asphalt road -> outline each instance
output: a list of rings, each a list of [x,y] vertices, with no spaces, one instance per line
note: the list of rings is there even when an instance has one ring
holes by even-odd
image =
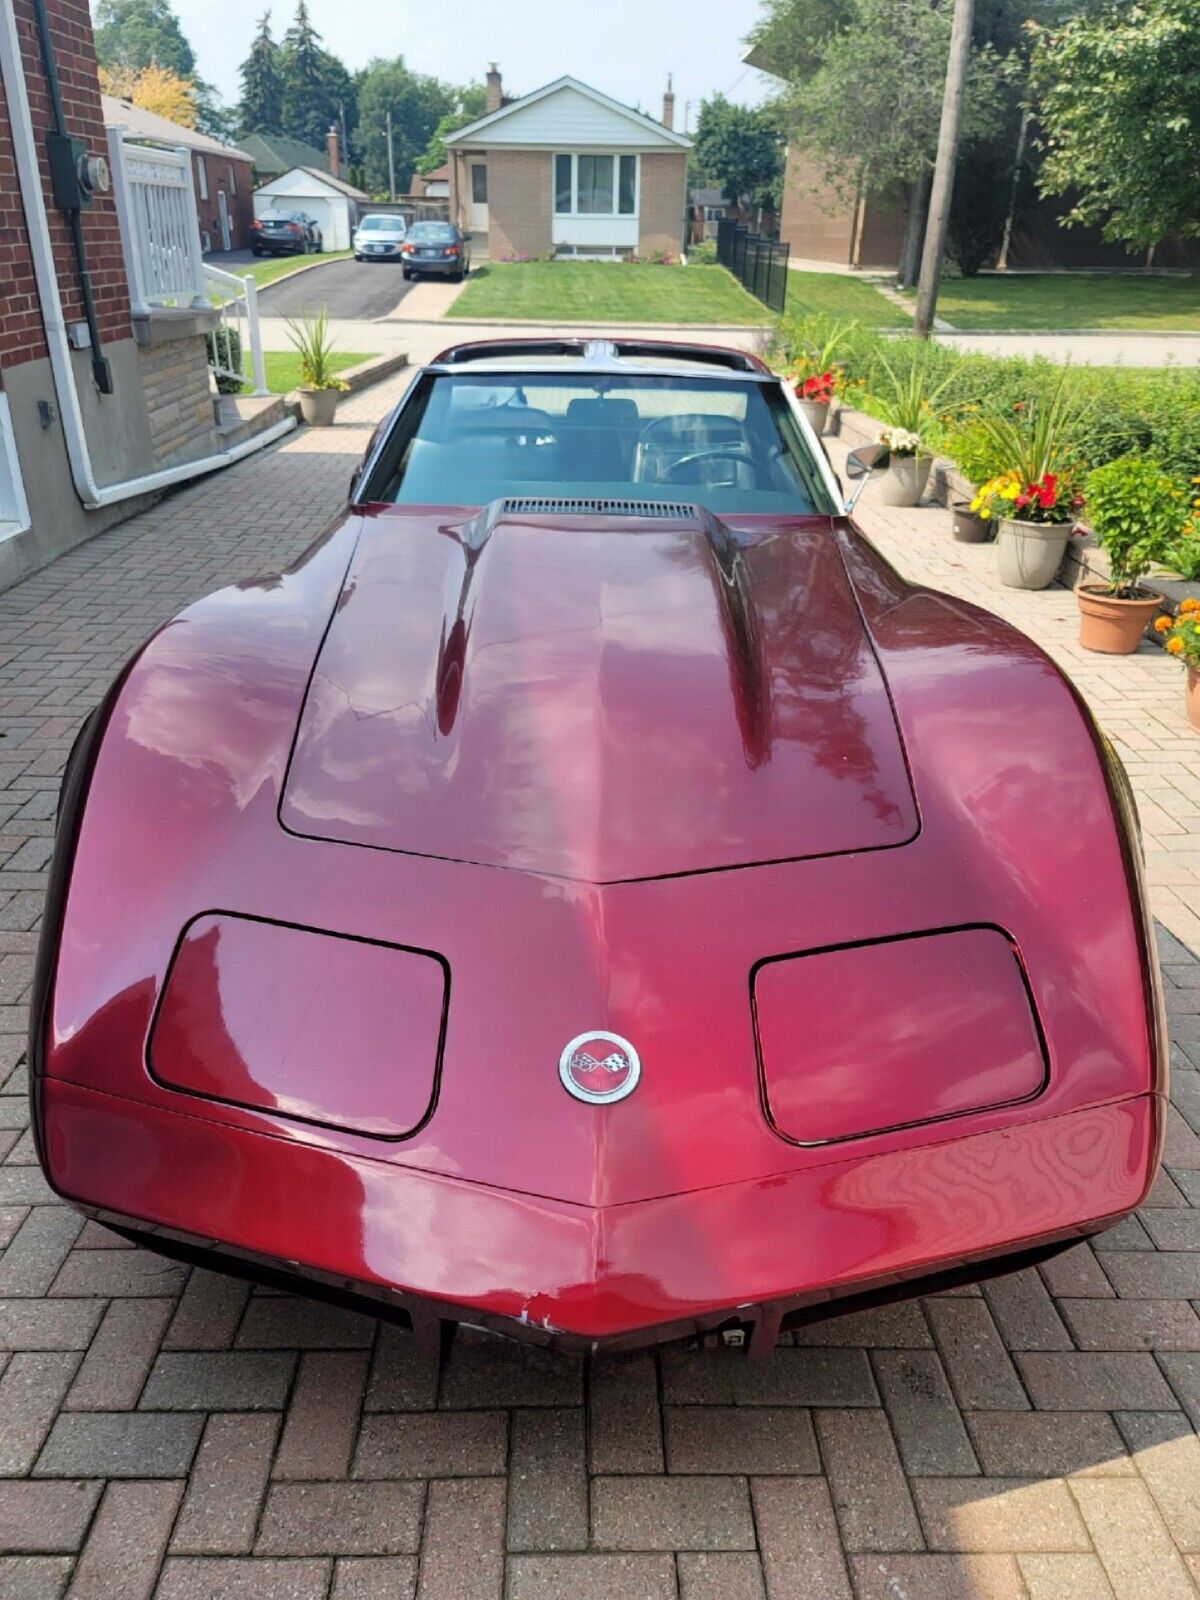
[[[274,317],[312,314],[324,307],[330,319],[371,320],[388,316],[413,285],[403,280],[400,262],[358,262],[348,259],[326,264],[264,286],[259,291],[259,304],[262,315]]]

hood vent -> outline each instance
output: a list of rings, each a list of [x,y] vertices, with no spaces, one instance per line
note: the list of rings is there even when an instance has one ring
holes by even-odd
[[[604,498],[509,498],[503,500],[500,509],[501,515],[606,515],[676,521],[693,521],[698,517],[697,508],[691,504],[659,501]]]

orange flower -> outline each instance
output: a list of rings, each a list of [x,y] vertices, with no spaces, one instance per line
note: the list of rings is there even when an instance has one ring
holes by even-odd
[[[1166,642],[1165,648],[1167,652],[1173,655],[1181,655],[1184,650],[1184,642],[1182,638],[1178,636],[1174,636]]]
[[[1200,612],[1200,600],[1189,597],[1181,601],[1178,608],[1180,614],[1185,615]]]
[[[1170,631],[1173,626],[1173,619],[1165,615],[1161,615],[1155,621],[1154,625],[1156,632],[1163,633]]]

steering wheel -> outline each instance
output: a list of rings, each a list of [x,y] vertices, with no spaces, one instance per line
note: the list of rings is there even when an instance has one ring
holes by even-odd
[[[706,460],[722,459],[737,463],[752,463],[750,452],[744,444],[736,445],[719,445],[707,447],[694,451],[680,458],[662,473],[659,482],[672,482],[682,469],[698,462]]]

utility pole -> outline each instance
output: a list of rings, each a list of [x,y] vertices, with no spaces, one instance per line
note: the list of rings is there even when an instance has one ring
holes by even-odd
[[[965,90],[971,51],[974,0],[955,0],[949,55],[929,213],[920,273],[914,331],[918,337],[928,338],[934,322],[957,162]]]
[[[389,176],[389,188],[390,200],[394,203],[396,199],[392,118],[390,108],[386,113],[386,129]]]

